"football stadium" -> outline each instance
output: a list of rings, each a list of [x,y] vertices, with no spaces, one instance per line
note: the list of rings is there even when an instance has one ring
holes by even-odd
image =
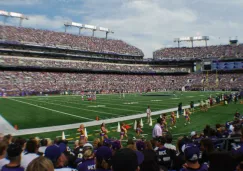
[[[216,36],[189,35],[170,39],[176,44],[172,47],[164,47],[156,48],[151,54],[152,58],[148,58],[141,48],[125,40],[116,38],[116,30],[100,26],[97,22],[93,25],[69,20],[62,20],[63,30],[43,29],[27,24],[29,20],[35,20],[35,16],[22,13],[8,11],[0,9],[0,76],[0,171],[56,171],[60,170],[69,171],[140,171],[236,171],[243,171],[243,46],[236,36],[223,43],[211,44],[211,38],[214,42]],[[92,34],[87,34],[84,30],[88,30]],[[128,2],[123,3],[139,3],[134,1]],[[103,37],[95,36],[103,33]]]

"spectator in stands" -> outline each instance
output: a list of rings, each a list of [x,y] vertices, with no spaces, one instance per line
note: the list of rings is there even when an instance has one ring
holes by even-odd
[[[203,139],[202,139],[200,143],[200,149],[202,153],[201,160],[200,158],[200,163],[208,163],[209,161],[209,156],[213,151],[214,153],[214,145],[211,139],[207,138]]]
[[[4,136],[4,134],[0,133],[0,142],[3,140]]]
[[[59,142],[61,143],[57,144],[60,148],[65,149],[63,152],[63,153],[67,159],[67,163],[66,163],[68,167],[73,168],[77,167],[76,166],[76,157],[74,153],[72,151],[68,146],[68,142],[66,141],[61,141]]]
[[[163,136],[157,138],[157,144],[156,142],[157,147],[156,151],[155,151],[158,157],[159,165],[165,169],[172,169],[172,163],[175,158],[176,154],[176,151],[174,150],[167,149],[164,145],[166,141],[165,137],[161,137]]]
[[[176,151],[176,146],[172,144],[172,135],[169,133],[167,133],[165,137],[166,141],[165,145],[164,143],[165,148],[170,149]]]
[[[177,171],[181,171],[180,170],[182,166],[186,161],[185,159],[184,152],[185,144],[189,143],[192,141],[189,138],[185,137],[179,137],[177,143],[177,149],[178,153],[175,158],[173,162],[173,169]]]
[[[46,139],[42,139],[40,142],[40,146],[38,150],[38,151],[41,155],[44,154],[46,149],[48,145],[48,140]],[[49,145],[50,145],[50,144],[49,143]]]
[[[229,152],[227,151],[214,151],[216,152],[212,152],[209,156],[209,171],[235,171],[235,169],[238,163],[234,156]]]
[[[9,160],[6,159],[6,157],[8,145],[6,142],[2,141],[0,141],[0,171],[1,169],[4,165],[5,165],[9,163]]]
[[[161,126],[163,123],[163,122],[162,118],[158,118],[157,121],[157,125],[156,123],[153,129],[152,136],[155,140],[157,137],[161,137],[162,135],[162,130]]]
[[[243,171],[243,162],[241,162],[237,165],[236,170],[237,171]]]
[[[7,155],[10,162],[8,162],[10,163],[3,166],[1,171],[24,171],[24,169],[21,165],[20,167],[21,159],[22,148],[17,144],[11,143],[8,147],[7,151]]]
[[[95,151],[102,145],[100,138],[95,138],[93,142],[93,146]]]
[[[158,163],[158,159],[156,154],[154,150],[148,149],[147,149],[143,151],[144,159],[143,163],[140,166],[140,171],[161,171],[160,167]]]
[[[145,140],[145,146],[146,150],[153,150],[154,149],[152,145],[152,141],[151,143],[152,139],[151,141],[147,140],[146,142]]]
[[[65,167],[67,163],[67,160],[66,156],[62,153],[67,149],[62,146],[54,145],[50,145],[52,146],[48,146],[45,151],[45,157],[46,157],[51,160],[54,166],[55,170],[56,171],[60,170],[64,168],[65,168],[65,171],[73,171],[73,169]]]
[[[204,135],[204,137],[210,137],[212,129],[210,129],[212,128],[208,125],[207,124],[203,131]]]
[[[111,168],[112,159],[111,161],[112,156],[112,152],[111,149],[105,146],[101,147],[100,146],[97,150],[96,155],[95,153],[96,159],[96,171],[109,171]]]
[[[94,171],[95,169],[95,165],[94,154],[92,150],[88,149],[84,151],[83,156],[83,161],[77,166],[78,170],[79,171],[85,171],[92,170]]]
[[[13,142],[16,144],[20,145],[22,148],[23,152],[22,153],[22,157],[24,155],[26,147],[26,140],[23,138],[19,137]]]
[[[75,163],[78,163],[82,161],[83,157],[83,147],[85,143],[85,141],[83,138],[82,140],[78,140],[79,144],[78,145],[73,151],[75,155],[76,159]]]
[[[105,138],[103,142],[103,146],[106,146],[110,148],[112,147],[112,140],[107,138]]]
[[[121,149],[122,147],[121,142],[119,141],[115,141],[113,142],[112,143],[112,154],[114,155],[116,151]]]
[[[40,157],[37,154],[38,149],[37,142],[35,139],[29,139],[31,140],[27,141],[26,145],[25,154],[22,156],[21,165],[22,166],[25,168],[27,168],[28,164],[33,160],[38,157]]]
[[[12,142],[12,135],[10,134],[6,135],[5,135],[3,139],[3,141],[7,142],[9,144],[13,143]]]
[[[185,165],[184,163],[182,170],[181,168],[181,171],[192,171],[190,170],[197,171],[208,171],[208,165],[204,164],[202,164],[200,165],[198,161],[199,159],[199,155],[200,151],[199,149],[196,145],[192,144],[186,144],[185,146],[184,153],[186,161]]]
[[[139,167],[142,163],[144,159],[144,157],[142,153],[136,152],[128,148],[124,148],[119,150],[115,153],[115,154],[112,159],[112,170],[115,171],[138,171],[139,169]]]
[[[238,144],[234,144],[233,148],[232,149],[232,153],[235,155],[243,155],[243,129],[240,131],[242,132],[240,140],[240,143]]]
[[[131,139],[130,138],[127,142],[127,148],[128,148],[135,151],[137,150],[136,145],[136,143]]]
[[[137,150],[142,152],[143,151],[146,149],[145,143],[142,141],[137,141],[136,144],[136,148]]]
[[[39,157],[31,161],[26,170],[27,171],[54,171],[54,167],[51,161],[45,157],[41,157],[43,156]]]

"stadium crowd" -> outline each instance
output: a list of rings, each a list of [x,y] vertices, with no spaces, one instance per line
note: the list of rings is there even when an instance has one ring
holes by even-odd
[[[0,25],[1,34],[0,35],[0,40],[6,40],[14,42],[22,43],[26,43],[30,44],[43,46],[62,47],[79,50],[86,51],[103,53],[120,54],[125,55],[140,56],[144,56],[143,52],[139,49],[133,46],[128,44],[121,40],[117,40],[101,38],[86,36],[80,36],[72,34],[51,31],[20,27],[6,26]]]
[[[239,44],[241,45],[221,45],[215,46],[201,47],[197,47],[189,48],[191,47],[171,48],[165,48],[155,51],[153,55],[155,59],[167,59],[194,58],[202,59],[205,58],[243,58],[243,44]]]
[[[48,138],[40,139],[38,137],[27,139],[0,134],[0,171],[77,171],[112,171],[165,171],[243,171],[243,138],[242,117],[240,113],[236,112],[232,121],[226,122],[226,124],[216,124],[214,129],[208,125],[200,132],[192,131],[190,135],[186,135],[178,138],[175,146],[174,144],[172,135],[168,132],[163,131],[160,136],[157,136],[150,140],[143,139],[128,139],[125,144],[118,140],[114,139],[106,139],[95,138],[92,143],[86,139],[81,138],[73,143],[75,147],[71,148],[72,144],[64,139],[57,138],[53,140]],[[159,117],[156,124],[163,128],[163,119]],[[225,140],[229,142],[227,144]]]
[[[110,71],[116,71],[137,72],[188,72],[190,68],[176,68],[157,65],[148,65],[126,64],[119,64],[111,63],[93,62],[84,61],[72,60],[68,60],[46,59],[37,58],[23,57],[16,57],[4,56],[0,56],[0,66],[26,67],[45,68],[50,68],[71,69],[89,70]]]
[[[129,93],[136,92],[159,91],[178,90],[182,90],[183,86],[187,90],[201,90],[205,89],[218,90],[222,90],[241,89],[243,86],[243,78],[242,74],[211,74],[207,75],[199,74],[190,74],[182,76],[164,76],[142,75],[127,75],[105,74],[70,73],[39,72],[31,72],[9,71],[0,71],[0,92],[6,92],[8,96],[14,95],[15,96],[19,96],[23,92],[30,94],[38,92],[48,93],[53,92],[57,92],[57,94],[62,91],[96,91],[100,93],[125,92]]]

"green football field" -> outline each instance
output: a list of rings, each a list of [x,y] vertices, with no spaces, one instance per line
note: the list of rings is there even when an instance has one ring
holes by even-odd
[[[60,96],[38,97],[10,98],[0,98],[0,114],[12,125],[18,125],[18,129],[39,128],[49,126],[53,126],[87,122],[95,120],[97,115],[101,119],[117,118],[123,116],[129,116],[129,115],[145,113],[148,105],[150,105],[152,111],[157,111],[177,107],[178,103],[182,102],[183,106],[189,104],[192,100],[196,103],[200,100],[221,93],[219,92],[184,92],[182,93],[178,92],[174,95],[170,92],[162,93],[151,93],[139,95],[140,94],[126,94],[124,98],[117,94],[111,95],[97,95],[97,99],[95,102],[83,101],[80,96]],[[217,106],[210,108],[208,112],[205,113],[198,111],[191,115],[192,121],[190,125],[184,126],[184,117],[178,118],[177,128],[170,130],[174,136],[179,136],[195,130],[197,131],[202,129],[207,124],[213,125],[217,123],[224,123],[230,119],[231,121],[236,110],[243,112],[243,105],[237,104],[231,104],[227,106]],[[90,140],[99,136],[99,126],[87,127],[88,134]],[[57,136],[61,136],[62,131],[55,131],[57,132],[52,132],[33,135],[26,135],[25,137],[35,136],[53,138]],[[119,133],[116,132],[117,124],[116,123],[106,125],[109,131],[109,136],[119,138]],[[65,130],[66,138],[72,140],[76,140],[78,137],[77,129]],[[152,127],[149,127],[145,122],[145,118],[143,118],[144,124],[144,136],[149,138],[151,137]],[[131,128],[128,133],[129,138],[135,137],[135,131]],[[124,121],[133,127],[134,120]],[[154,121],[158,116],[153,116]]]

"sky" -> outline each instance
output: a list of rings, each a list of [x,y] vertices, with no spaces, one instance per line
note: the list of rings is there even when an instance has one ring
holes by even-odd
[[[64,32],[64,22],[68,21],[104,27],[113,30],[115,33],[108,36],[113,39],[120,39],[141,49],[144,53],[146,58],[151,58],[153,51],[163,48],[170,47],[175,47],[178,45],[173,42],[174,38],[194,36],[209,36],[210,39],[208,45],[228,44],[230,38],[233,39],[237,38],[241,44],[243,41],[243,24],[242,20],[243,12],[243,0],[0,0],[0,10],[11,12],[16,12],[24,14],[29,17],[29,20],[23,22],[22,26]],[[6,24],[18,26],[18,19],[8,19]],[[78,34],[78,28],[69,28],[67,31],[74,34]],[[101,37],[105,37],[105,32],[96,32],[94,36]],[[89,30],[83,30],[82,34],[91,36],[92,32]],[[204,42],[197,42],[194,46],[204,46]],[[191,46],[186,42],[180,46]],[[0,23],[4,21],[0,16]]]

